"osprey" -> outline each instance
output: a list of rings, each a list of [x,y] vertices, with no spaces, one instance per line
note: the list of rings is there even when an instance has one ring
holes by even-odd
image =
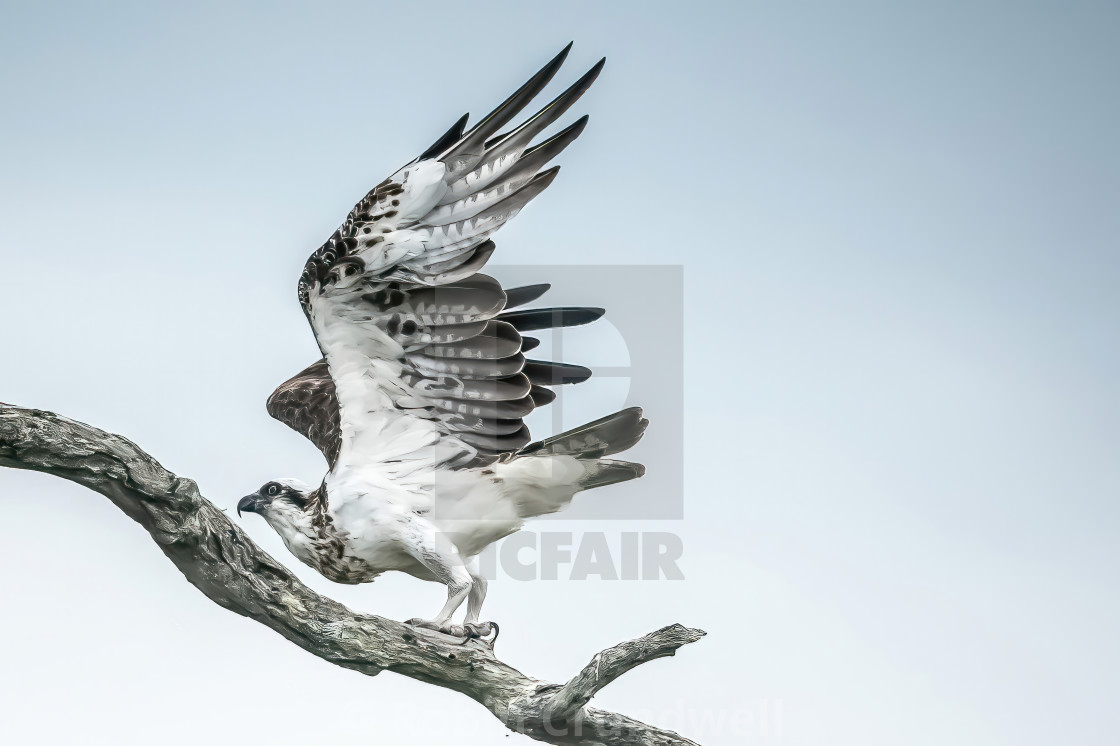
[[[429,149],[375,187],[353,209],[339,229],[308,260],[298,284],[298,296],[324,357],[278,387],[266,402],[269,414],[310,439],[325,455],[330,469],[317,488],[294,479],[274,479],[238,503],[238,511],[260,514],[297,558],[337,583],[365,583],[392,569],[447,586],[447,601],[433,619],[412,619],[408,623],[470,638],[496,634],[496,625],[478,621],[487,586],[475,559],[485,547],[522,527],[524,520],[564,509],[576,492],[636,478],[645,472],[641,464],[606,458],[638,443],[647,424],[639,408],[631,408],[534,443],[522,418],[556,398],[550,387],[587,380],[592,371],[580,366],[525,358],[540,341],[524,333],[589,323],[603,315],[603,309],[576,307],[524,309],[550,288],[546,284],[507,289],[480,271],[496,248],[490,236],[554,181],[559,167],[545,168],[586,127],[586,116],[536,146],[531,143],[590,87],[605,63],[604,59],[548,105],[509,132],[497,134],[551,81],[571,44],[478,124],[465,133],[465,115]],[[452,616],[465,600],[467,607],[463,624],[452,624]]]

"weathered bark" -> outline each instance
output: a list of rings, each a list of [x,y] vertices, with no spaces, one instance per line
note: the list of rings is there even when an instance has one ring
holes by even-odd
[[[475,640],[463,645],[457,639],[376,616],[356,614],[338,602],[315,593],[256,545],[226,514],[200,495],[195,482],[170,473],[146,453],[126,439],[52,413],[0,404],[0,465],[40,471],[76,482],[104,495],[148,531],[164,553],[195,587],[220,606],[262,623],[323,660],[373,676],[387,670],[463,693],[484,706],[510,729],[547,743],[657,746],[694,743],[678,735],[613,713],[585,706],[597,691],[631,668],[658,657],[673,655],[676,649],[705,635],[703,631],[673,625],[601,652],[566,685],[550,684],[525,675],[497,659],[488,646]]]

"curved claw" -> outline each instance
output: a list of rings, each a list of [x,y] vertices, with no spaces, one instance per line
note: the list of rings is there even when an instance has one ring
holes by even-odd
[[[465,644],[472,639],[477,639],[486,644],[492,649],[495,643],[499,633],[499,627],[497,623],[491,622],[482,622],[478,623],[467,623],[463,626],[466,634],[465,638],[461,644]],[[486,639],[492,632],[494,637]]]
[[[498,623],[490,622],[466,623],[461,625],[449,623],[440,625],[434,621],[420,618],[412,618],[404,622],[405,624],[442,633],[451,636],[464,638],[459,644],[464,645],[472,639],[476,639],[486,644],[492,649],[499,633]],[[487,637],[493,632],[493,637]]]

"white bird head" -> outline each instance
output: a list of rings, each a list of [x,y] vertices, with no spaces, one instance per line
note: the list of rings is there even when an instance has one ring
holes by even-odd
[[[297,479],[283,478],[271,481],[262,486],[257,492],[246,496],[238,502],[237,509],[239,517],[243,512],[255,513],[262,516],[269,524],[282,533],[281,526],[297,527],[307,522],[309,505],[315,491],[311,486]]]

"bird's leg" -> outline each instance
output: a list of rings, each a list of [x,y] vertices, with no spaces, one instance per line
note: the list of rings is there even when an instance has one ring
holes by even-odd
[[[487,588],[487,580],[479,573],[477,560],[476,556],[469,560],[467,567],[472,582],[467,601],[467,609],[463,626],[468,638],[484,638],[496,632],[497,626],[490,622],[479,623],[480,610],[486,596]]]
[[[472,558],[468,566],[468,570],[472,583],[467,600],[467,609],[464,623],[474,623],[478,622],[482,605],[485,599],[487,591],[487,580],[478,573],[476,560]]]
[[[435,630],[458,636],[465,634],[462,625],[451,624],[451,617],[467,597],[471,587],[469,577],[463,570],[462,577],[456,572],[450,580],[443,581],[447,584],[448,594],[446,602],[440,611],[433,619],[427,620],[419,618],[410,619],[406,622],[412,625]]]
[[[433,621],[441,631],[449,631],[457,625],[451,625],[451,618],[454,613],[468,597],[471,585],[468,575],[464,580],[457,572],[448,585],[448,598],[440,612]],[[459,634],[455,630],[452,634]]]
[[[448,593],[446,602],[435,618],[428,620],[416,618],[408,620],[409,624],[460,636],[465,633],[463,626],[450,624],[452,616],[467,598],[472,588],[472,579],[456,547],[445,537],[440,535],[435,526],[418,517],[409,523],[402,538],[405,548],[417,560],[439,581],[447,585]]]

